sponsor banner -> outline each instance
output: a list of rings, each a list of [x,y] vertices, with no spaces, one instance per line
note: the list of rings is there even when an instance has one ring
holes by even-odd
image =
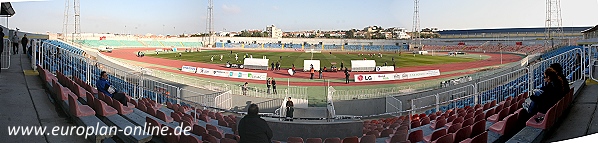
[[[426,71],[409,72],[401,73],[381,74],[358,74],[354,75],[355,81],[356,82],[362,82],[379,81],[400,80],[410,79],[428,77],[435,76],[439,76],[440,74],[439,70],[428,70]]]
[[[378,81],[382,81],[395,80],[394,74],[356,74],[358,75],[354,75],[355,81],[356,82],[361,82]]]
[[[376,71],[394,71],[395,68],[392,66],[377,66],[376,69]]]
[[[196,73],[197,69],[197,67],[186,66],[182,66],[181,71],[186,72]]]
[[[200,68],[198,66],[196,74],[202,74],[206,75],[222,77],[235,78],[247,79],[258,80],[266,80],[267,78],[267,73],[266,73],[244,72],[240,71],[218,70],[216,69]]]
[[[439,76],[440,74],[439,70],[428,70],[426,71],[409,72],[403,73],[396,73],[394,77],[399,80],[408,79],[420,78],[427,77],[435,76]]]

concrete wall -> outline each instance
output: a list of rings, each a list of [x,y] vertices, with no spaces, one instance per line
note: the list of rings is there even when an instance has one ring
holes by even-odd
[[[267,120],[268,124],[273,132],[273,140],[286,141],[288,137],[301,137],[305,140],[308,138],[322,138],[322,140],[329,138],[337,137],[342,139],[346,137],[356,136],[360,137],[362,134],[363,123],[360,121],[353,121],[331,122],[319,122],[321,121],[313,122],[302,122],[298,121],[294,122],[290,122],[274,120]]]

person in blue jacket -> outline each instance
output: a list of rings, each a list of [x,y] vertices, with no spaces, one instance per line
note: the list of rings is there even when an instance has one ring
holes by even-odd
[[[113,87],[111,87],[111,84],[109,80],[108,81],[108,76],[106,72],[104,71],[101,72],[101,76],[96,82],[96,86],[98,91],[101,92],[107,96],[112,97],[112,98],[117,100],[122,104],[125,106],[127,106],[127,98],[125,94],[125,93],[120,92],[116,89]]]

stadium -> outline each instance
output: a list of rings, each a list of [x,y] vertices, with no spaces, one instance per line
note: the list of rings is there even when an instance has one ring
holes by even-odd
[[[598,55],[597,27],[563,27],[564,33],[556,38],[544,38],[543,30],[552,28],[530,28],[451,30],[440,32],[442,38],[422,39],[363,39],[287,38],[212,36],[198,37],[152,36],[88,33],[29,33],[2,24],[4,36],[1,57],[0,90],[6,109],[0,110],[9,120],[2,120],[12,133],[10,126],[93,126],[119,129],[113,134],[91,134],[87,136],[43,136],[11,135],[5,130],[0,133],[9,142],[180,142],[240,143],[245,132],[238,126],[245,117],[250,116],[254,104],[259,108],[259,116],[269,125],[271,142],[305,142],[309,143],[338,142],[374,143],[417,142],[472,142],[476,143],[495,142],[552,142],[590,135],[595,129],[585,126],[595,124],[588,114],[595,117],[597,81],[596,62]],[[527,114],[527,103],[547,87],[545,70],[559,62],[569,92],[560,94],[544,113]],[[127,128],[145,128],[147,127],[167,128],[165,135],[142,129],[142,134],[129,135],[124,132]],[[10,2],[3,2],[1,14],[6,17],[17,16]],[[12,38],[26,35],[30,39],[24,47]],[[107,96],[104,91],[111,92],[101,86],[105,77],[115,95]],[[583,128],[583,133],[568,134],[574,128]],[[12,46],[23,48],[22,54],[16,54]],[[123,98],[117,100],[116,93],[123,93]],[[187,133],[178,136],[175,132]]]

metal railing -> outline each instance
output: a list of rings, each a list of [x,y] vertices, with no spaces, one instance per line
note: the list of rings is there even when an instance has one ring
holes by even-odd
[[[12,49],[11,46],[12,46],[11,44],[12,42],[8,39],[3,38],[4,47],[0,47],[1,48],[0,51],[3,51],[0,54],[0,69],[6,69],[10,68],[10,58]]]

